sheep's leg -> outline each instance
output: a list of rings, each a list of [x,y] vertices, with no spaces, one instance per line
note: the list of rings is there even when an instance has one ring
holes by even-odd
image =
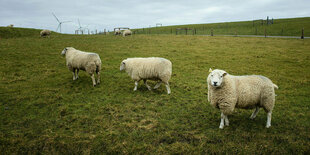
[[[224,119],[225,121],[225,125],[228,126],[229,126],[229,121],[227,116],[226,114]]]
[[[97,84],[101,83],[100,82],[100,72],[97,72]]]
[[[168,94],[172,93],[171,92],[170,87],[168,82],[166,82],[165,85],[166,85],[167,93]]]
[[[144,81],[144,83],[148,89],[149,90],[151,91],[152,90],[150,86],[147,84],[147,80],[146,79],[142,80]]]
[[[271,125],[271,119],[272,111],[269,111],[267,114],[267,119],[266,128],[269,128]]]
[[[138,81],[135,81],[135,86],[133,90],[134,91],[138,90],[137,89],[138,83]]]
[[[80,78],[79,77],[78,75],[79,73],[79,69],[77,69],[76,72],[76,79]]]
[[[155,86],[154,89],[155,89],[159,88],[162,82],[163,81],[159,81]]]
[[[91,76],[94,88],[96,86],[95,75],[93,73]]]
[[[224,122],[225,116],[222,112],[221,114],[221,120],[219,128],[222,129],[224,128]]]
[[[72,69],[73,79],[74,80],[76,80],[75,71],[75,69]]]
[[[257,106],[255,110],[250,117],[250,119],[254,119],[258,113],[259,111],[259,107]]]

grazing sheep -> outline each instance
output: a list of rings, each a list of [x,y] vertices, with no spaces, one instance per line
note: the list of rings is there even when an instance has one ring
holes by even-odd
[[[274,84],[271,80],[266,77],[259,75],[233,76],[222,70],[213,70],[210,68],[210,73],[207,79],[208,87],[208,100],[212,106],[220,109],[221,113],[221,122],[219,128],[223,129],[224,125],[229,126],[229,121],[227,116],[233,113],[234,108],[255,109],[250,118],[253,119],[255,118],[261,106],[267,113],[267,119],[266,128],[269,128],[271,125],[271,116],[275,101],[275,88],[278,89],[278,86]]]
[[[15,27],[13,26],[15,25],[11,24],[6,27]]]
[[[51,31],[49,30],[43,30],[40,32],[40,36],[43,37],[50,37]]]
[[[117,35],[121,35],[121,31],[118,29],[116,30],[115,30],[114,34]]]
[[[138,83],[141,80],[143,80],[146,87],[151,91],[151,87],[147,84],[147,80],[153,80],[158,81],[154,88],[155,89],[156,89],[160,86],[162,82],[166,85],[167,93],[169,94],[171,93],[168,81],[171,77],[172,71],[172,63],[168,60],[164,58],[154,57],[151,57],[147,58],[128,58],[122,61],[120,67],[120,71],[125,70],[128,74],[135,82],[135,86],[134,91],[138,90],[137,89]]]
[[[125,30],[121,33],[123,33],[123,37],[127,36],[132,34],[133,33],[129,30]]]
[[[73,80],[79,79],[78,78],[78,76],[79,70],[83,70],[90,74],[93,84],[93,86],[96,86],[95,73],[97,74],[97,84],[101,83],[100,82],[100,81],[101,60],[98,54],[94,53],[79,51],[72,47],[66,47],[62,52],[61,54],[66,56],[66,64],[69,70],[72,71],[73,75]],[[77,71],[77,73],[75,76],[75,71]]]

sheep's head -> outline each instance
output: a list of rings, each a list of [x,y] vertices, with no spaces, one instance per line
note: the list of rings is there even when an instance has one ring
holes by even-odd
[[[211,67],[209,71],[210,73],[208,77],[208,82],[211,86],[216,87],[220,87],[222,85],[223,81],[225,75],[227,75],[227,71],[226,73],[225,71],[216,69],[212,71]]]
[[[126,63],[124,59],[121,63],[120,67],[120,71],[124,70],[126,66]]]
[[[62,54],[64,56],[66,53],[68,49],[66,48],[61,52],[61,56]]]

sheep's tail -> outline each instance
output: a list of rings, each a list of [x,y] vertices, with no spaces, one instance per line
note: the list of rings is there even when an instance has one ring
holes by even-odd
[[[275,84],[273,84],[274,88],[277,89],[278,89],[278,86]]]
[[[96,72],[100,72],[101,68],[101,61],[100,60],[96,60],[95,62],[96,68]]]

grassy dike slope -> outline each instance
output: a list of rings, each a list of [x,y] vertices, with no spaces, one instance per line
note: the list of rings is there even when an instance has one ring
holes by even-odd
[[[196,35],[210,35],[212,29],[214,35],[265,35],[265,29],[268,36],[301,36],[301,31],[304,27],[304,36],[310,37],[310,17],[304,17],[302,18],[298,18],[278,19],[274,19],[274,24],[267,25],[265,19],[262,26],[262,20],[258,20],[250,21],[228,22],[219,23],[201,24],[179,25],[148,28],[142,29],[136,29],[138,34],[143,34],[141,33],[148,34],[148,33],[155,34],[176,34],[176,28],[187,28],[196,29]],[[185,30],[177,32],[179,34],[185,34]],[[189,30],[188,33],[189,35],[193,34],[193,30]]]

